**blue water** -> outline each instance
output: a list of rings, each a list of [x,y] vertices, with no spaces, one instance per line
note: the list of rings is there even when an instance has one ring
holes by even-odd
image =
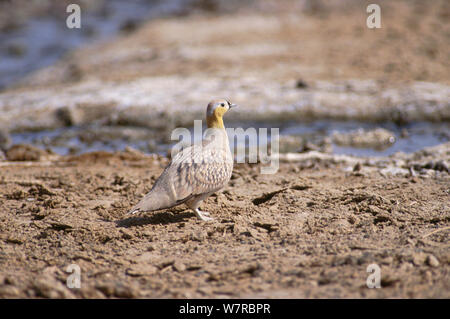
[[[299,123],[295,122],[289,123],[234,123],[232,127],[241,127],[245,129],[252,127],[258,129],[262,127],[267,127],[270,141],[270,128],[279,128],[280,135],[296,136],[310,142],[315,143],[326,137],[330,136],[335,132],[349,132],[361,128],[367,130],[381,127],[389,130],[395,134],[395,143],[384,149],[344,147],[333,144],[333,153],[360,156],[388,156],[397,152],[412,153],[423,148],[440,144],[450,140],[450,123],[435,123],[425,122],[413,123],[399,127],[392,123],[377,124],[373,123],[329,121],[316,121],[307,123]],[[106,137],[100,133],[96,139],[96,132],[102,132],[102,127],[89,126],[87,127],[76,127],[64,128],[48,131],[17,133],[11,135],[14,144],[23,143],[31,144],[43,148],[49,148],[58,154],[65,155],[71,153],[78,154],[86,152],[102,150],[109,151],[122,151],[125,147],[129,146],[147,153],[157,153],[165,155],[176,142],[170,143],[166,141],[154,139],[154,130],[140,128],[140,133],[136,139],[132,135],[122,134],[121,128],[110,127],[108,131],[117,132]],[[402,137],[401,133],[405,128],[408,132],[408,137]],[[236,141],[230,140],[230,147],[234,148]],[[238,145],[239,147],[248,146],[250,141],[246,140],[245,145]],[[94,137],[86,139],[86,135]]]
[[[66,19],[70,13],[65,13],[65,6],[60,6],[62,11],[56,16],[50,13],[27,21],[23,27],[5,32],[0,32],[0,90],[16,82],[31,72],[53,64],[67,52],[86,44],[108,40],[120,32],[122,26],[129,21],[133,21],[137,23],[154,18],[175,13],[187,6],[192,0],[132,0],[128,1],[122,0],[106,0],[102,8],[95,11],[85,10],[81,6],[81,29],[69,29],[66,25]],[[10,54],[12,46],[24,48],[22,54]]]

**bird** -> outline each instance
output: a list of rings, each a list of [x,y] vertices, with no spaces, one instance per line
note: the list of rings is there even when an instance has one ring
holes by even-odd
[[[183,149],[176,154],[155,182],[152,188],[128,213],[129,215],[144,212],[150,212],[174,207],[183,204],[187,205],[201,221],[213,221],[209,212],[200,211],[199,207],[204,200],[227,185],[231,177],[233,169],[233,158],[230,150],[228,136],[223,123],[223,117],[226,112],[237,105],[223,99],[217,99],[208,103],[206,111],[206,118],[207,128],[201,141]]]

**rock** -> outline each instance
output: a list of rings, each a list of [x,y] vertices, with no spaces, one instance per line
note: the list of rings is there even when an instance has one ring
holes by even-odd
[[[428,255],[427,260],[426,260],[428,265],[432,267],[438,267],[440,263],[439,262],[437,258],[433,255]]]
[[[333,142],[338,145],[343,146],[348,146],[362,148],[366,148],[383,149],[389,147],[395,143],[395,134],[394,133],[382,128],[378,128],[374,130],[368,130],[360,129],[346,133],[334,132],[332,136]]]
[[[173,265],[172,266],[174,270],[178,272],[182,272],[186,270],[186,265],[178,261],[175,261]]]
[[[158,272],[158,268],[152,265],[146,264],[138,264],[132,266],[126,270],[126,274],[132,276],[137,276],[135,277],[142,276],[148,276],[156,274]]]
[[[7,160],[12,161],[39,161],[43,155],[44,155],[48,154],[45,151],[33,146],[25,144],[16,144],[18,145],[14,145],[8,149],[5,153]]]
[[[353,170],[353,172],[357,172],[361,170],[362,166],[360,162],[358,162],[358,163],[354,165]]]

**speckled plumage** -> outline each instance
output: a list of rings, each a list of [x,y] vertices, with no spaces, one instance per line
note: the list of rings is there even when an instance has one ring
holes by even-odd
[[[197,143],[178,152],[157,180],[148,194],[135,206],[131,209],[130,213],[154,211],[173,207],[184,203],[195,212],[198,218],[206,221],[213,219],[205,216],[209,213],[199,211],[199,206],[204,199],[226,186],[231,176],[233,168],[233,160],[229,145],[227,133],[223,125],[222,116],[233,105],[223,99],[208,103],[207,116],[208,129],[205,133],[205,136],[201,143]]]

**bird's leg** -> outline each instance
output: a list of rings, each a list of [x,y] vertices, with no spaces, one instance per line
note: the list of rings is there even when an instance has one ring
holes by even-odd
[[[195,210],[194,208],[194,211],[197,217],[203,221],[210,221],[214,219],[210,217],[206,217],[209,215],[211,215],[207,212],[200,211],[197,207]]]

